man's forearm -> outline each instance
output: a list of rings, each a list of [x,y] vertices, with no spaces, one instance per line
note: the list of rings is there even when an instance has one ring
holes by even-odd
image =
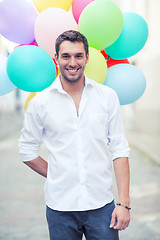
[[[123,158],[118,158],[114,160],[114,168],[117,184],[119,196],[119,203],[123,204],[119,206],[116,206],[112,214],[111,223],[110,222],[110,227],[115,229],[118,230],[123,230],[127,228],[125,227],[128,227],[130,220],[130,216],[129,209],[128,209],[124,206],[129,206],[130,201],[129,196],[129,189],[130,175],[128,158],[126,157],[121,157]]]
[[[47,177],[47,173],[48,165],[47,161],[46,161],[42,158],[40,156],[30,161],[25,162],[23,162],[33,170],[40,174],[41,175],[45,177]]]
[[[116,178],[118,190],[119,196],[119,202],[128,206],[129,206],[130,201],[129,194],[130,175],[129,162],[127,157],[121,157],[123,158],[118,158],[114,160],[114,170]]]

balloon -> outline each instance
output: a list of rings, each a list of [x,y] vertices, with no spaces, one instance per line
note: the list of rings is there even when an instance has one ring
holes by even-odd
[[[146,86],[146,82],[145,77],[141,70],[140,71],[137,67],[130,64],[118,64],[114,66],[113,66],[108,69],[108,73],[105,81],[104,84],[110,87],[116,91],[118,95],[121,106],[122,105],[130,104],[134,102],[141,97],[145,90]]]
[[[72,0],[33,0],[33,2],[38,11],[41,12],[46,9],[49,8],[55,7],[57,8],[61,8],[67,11],[70,9],[72,2]]]
[[[60,75],[59,74],[59,70],[57,66],[57,64],[54,58],[52,58],[55,64],[56,70],[56,76]],[[26,44],[22,44],[17,46],[13,49],[16,49],[18,47],[25,46]],[[38,45],[34,42],[30,44],[29,45],[33,45],[38,47]],[[28,46],[28,45],[27,45],[27,46]]]
[[[124,23],[122,31],[118,39],[110,46],[106,48],[105,49],[106,53],[111,57],[115,59],[124,59],[130,57],[134,55],[142,49],[145,44],[147,40],[148,34],[148,27],[146,21],[139,15],[135,13],[131,12],[128,12],[123,14]]]
[[[85,7],[90,3],[94,1],[95,0],[82,0],[84,1],[80,0],[73,0],[72,7],[72,11],[74,18],[76,21],[78,23],[80,15]]]
[[[118,60],[110,58],[108,59],[107,60],[107,67],[110,68],[112,66],[119,64],[123,64],[124,63],[129,64],[129,63],[128,59],[124,59]]]
[[[10,80],[7,74],[6,67],[7,61],[7,57],[6,57],[2,55],[0,55],[0,96],[4,95],[16,89],[16,86],[14,85],[13,84]]]
[[[23,46],[27,45],[31,45],[38,46],[35,41],[29,44],[22,44],[18,45],[13,49],[17,49],[15,48]]]
[[[25,45],[15,49],[10,55],[8,58],[7,67],[7,72],[10,79],[17,87],[25,91],[32,92],[38,92],[50,86],[55,79],[56,77],[56,68],[54,62],[50,56],[42,49],[38,47],[29,45]]]
[[[91,47],[89,49],[89,61],[86,65],[84,73],[85,73],[87,77],[92,79],[99,83],[103,84],[104,83],[107,72],[107,67],[105,58],[103,56],[98,50]]]
[[[29,94],[26,100],[25,105],[25,112],[27,110],[28,104],[31,99],[35,96],[36,96],[37,93],[33,92]]]
[[[59,74],[59,70],[55,59],[53,58],[52,58],[54,62],[56,69],[56,78]]]
[[[99,52],[101,52],[105,59],[107,59],[108,55],[106,53],[104,49],[103,49]]]
[[[59,71],[57,65],[57,64],[54,58],[53,57],[54,64],[55,62],[56,72],[56,76],[58,76],[59,75]],[[18,47],[24,46],[27,44],[21,44],[17,46],[13,49],[16,49]],[[39,46],[35,43],[37,42],[33,42],[33,43],[27,45],[28,46],[29,45],[33,45],[38,47]]]
[[[0,1],[0,34],[2,34],[7,39],[16,43],[23,44],[28,44],[34,41],[34,24],[36,19],[38,15],[35,9],[25,0],[2,0],[4,1]]]
[[[99,0],[91,2],[88,6],[87,5],[81,14],[79,20],[79,31],[86,36],[87,39],[89,43],[89,46],[97,49],[100,50],[105,48],[112,44],[119,36],[122,30],[123,24],[123,16],[120,9],[119,8],[116,4],[109,0]]]
[[[50,54],[51,57],[54,57],[55,51],[55,43],[56,39],[59,35],[65,31],[70,30],[77,30],[77,25],[72,15],[64,10],[59,8],[49,8],[40,13],[39,15],[37,19],[36,18],[35,29],[35,37],[37,42],[40,47]]]
[[[59,67],[58,69],[57,76],[61,73]]]
[[[108,68],[117,64],[123,64],[124,63],[129,64],[129,63],[128,59],[121,59],[119,60],[110,58],[106,53],[104,49],[100,51],[104,57],[107,61],[106,64],[107,62],[107,66]]]

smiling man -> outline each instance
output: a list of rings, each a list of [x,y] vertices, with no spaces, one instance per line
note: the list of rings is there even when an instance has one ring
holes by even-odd
[[[115,92],[111,89],[95,82],[84,75],[85,66],[89,60],[88,45],[87,40],[83,35],[76,31],[67,31],[60,35],[56,41],[56,58],[61,74],[53,83],[50,87],[38,94],[30,102],[28,108],[25,114],[24,126],[19,143],[21,157],[23,162],[31,168],[46,178],[45,192],[46,208],[46,214],[49,228],[50,240],[81,240],[83,233],[87,240],[118,240],[118,230],[124,230],[129,224],[130,218],[129,209],[129,165],[128,161],[129,151],[128,143],[124,135],[123,124],[118,98]],[[112,159],[117,182],[119,197],[119,202],[115,208],[112,192]],[[48,161],[44,160],[38,153],[42,139],[49,151]],[[113,155],[111,160],[110,153]]]
[[[57,53],[56,58],[58,64],[59,62],[59,66],[61,73],[61,82],[62,80],[62,79],[67,81],[71,83],[71,82],[75,82],[79,80],[84,78],[84,71],[86,63],[88,62],[89,54],[86,55],[84,48],[84,46],[82,42],[77,42],[75,45],[75,42],[64,41],[63,43],[62,41],[60,48],[60,52]]]

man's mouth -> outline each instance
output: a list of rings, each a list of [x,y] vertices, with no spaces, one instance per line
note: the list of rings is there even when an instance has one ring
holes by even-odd
[[[77,68],[75,69],[65,69],[70,73],[75,73],[81,68]]]

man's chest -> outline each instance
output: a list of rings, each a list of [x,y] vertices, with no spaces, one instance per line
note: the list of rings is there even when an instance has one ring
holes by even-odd
[[[107,106],[105,106],[97,99],[91,98],[93,97],[88,97],[82,96],[82,98],[74,102],[73,98],[67,96],[63,96],[63,98],[57,96],[57,98],[47,104],[47,105],[44,109],[42,120],[43,126],[46,134],[49,135],[60,137],[64,136],[68,137],[77,132],[77,131],[81,134],[89,134],[96,137],[105,135],[107,130],[108,116]]]

